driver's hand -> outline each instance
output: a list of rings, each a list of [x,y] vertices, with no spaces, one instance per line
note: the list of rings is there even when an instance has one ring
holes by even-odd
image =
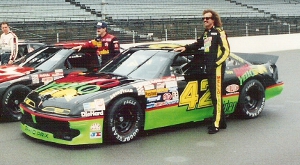
[[[78,50],[78,52],[81,50],[82,46],[80,45],[81,46],[76,46],[71,49]]]
[[[187,49],[184,47],[178,47],[180,48],[175,48],[174,51],[179,52],[183,52]]]

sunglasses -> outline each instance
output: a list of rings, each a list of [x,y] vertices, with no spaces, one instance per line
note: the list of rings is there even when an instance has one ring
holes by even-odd
[[[202,17],[202,20],[207,20],[212,19],[212,17]]]

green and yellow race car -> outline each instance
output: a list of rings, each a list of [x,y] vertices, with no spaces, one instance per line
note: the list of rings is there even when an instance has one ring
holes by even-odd
[[[51,82],[32,91],[20,105],[22,114],[21,125],[22,131],[30,137],[56,143],[70,145],[92,144],[110,141],[122,143],[131,141],[138,137],[140,132],[148,130],[185,123],[202,121],[213,117],[213,108],[208,87],[207,75],[205,67],[202,63],[202,51],[176,53],[173,49],[182,45],[165,43],[163,44],[147,44],[129,48],[121,53],[101,68],[99,72],[74,72],[63,78]],[[277,56],[257,54],[246,54],[232,53],[226,62],[227,66],[224,82],[223,96],[224,110],[227,115],[235,114],[247,118],[255,118],[263,111],[266,100],[278,95],[282,92],[284,83],[278,80],[278,70],[275,64],[278,58]]]

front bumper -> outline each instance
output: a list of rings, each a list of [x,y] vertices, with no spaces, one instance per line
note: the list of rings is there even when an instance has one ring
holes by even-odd
[[[66,118],[48,115],[41,113],[33,111],[28,108],[22,104],[20,106],[22,114],[21,125],[21,130],[27,135],[33,138],[55,143],[69,145],[95,144],[99,143],[103,143],[103,123],[104,117],[102,116],[93,117],[85,118]]]

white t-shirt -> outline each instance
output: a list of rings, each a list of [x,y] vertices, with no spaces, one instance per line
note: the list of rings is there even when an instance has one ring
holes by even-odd
[[[18,42],[18,38],[17,37],[13,32],[9,32],[8,34],[3,33],[1,36],[0,41],[0,46],[2,50],[2,52],[11,52],[11,58],[13,54],[15,55],[14,60],[16,57],[16,55],[18,51],[18,45],[17,47]],[[15,37],[15,42],[14,40]]]

